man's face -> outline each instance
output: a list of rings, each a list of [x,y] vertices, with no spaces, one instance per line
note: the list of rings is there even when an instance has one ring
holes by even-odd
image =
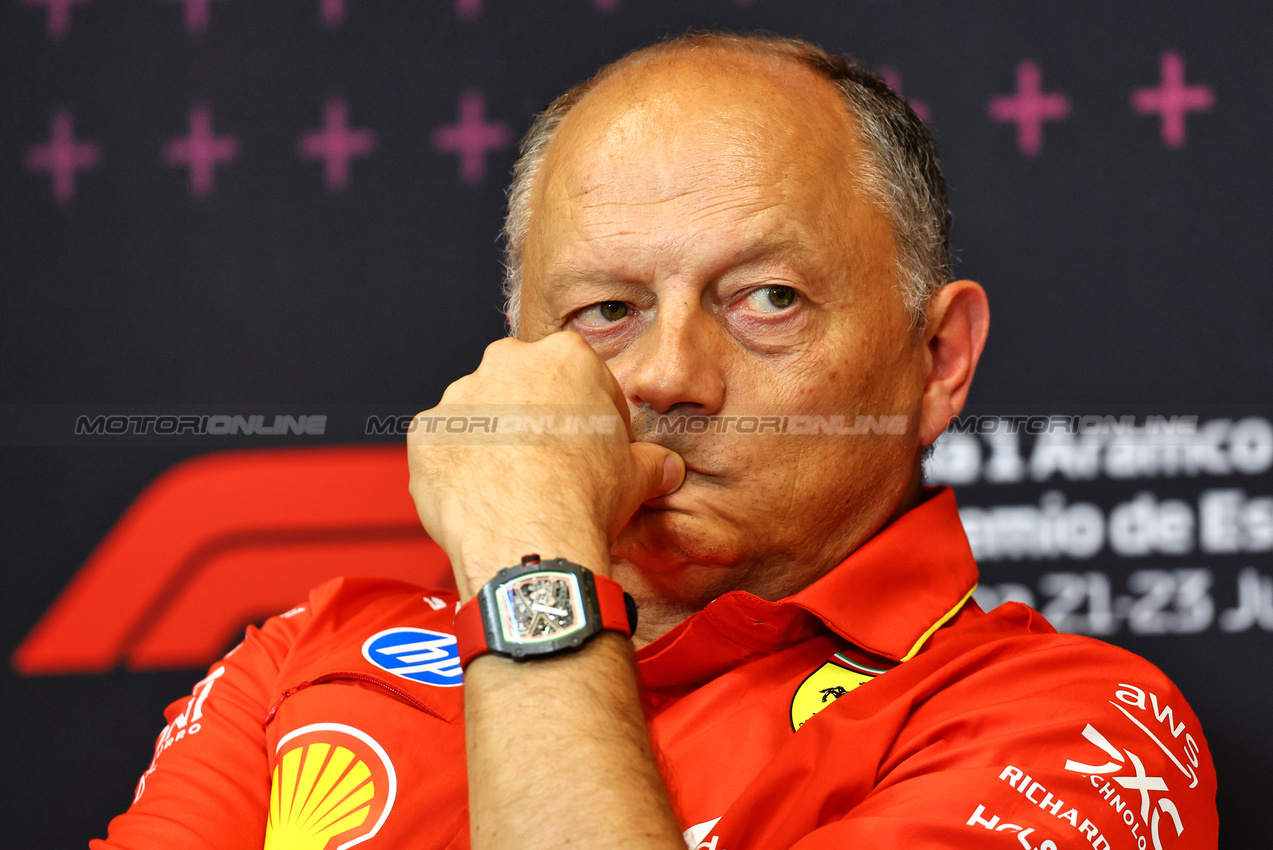
[[[605,359],[630,401],[635,438],[664,443],[684,456],[688,472],[682,489],[641,507],[614,543],[615,575],[625,583],[700,602],[737,587],[771,599],[790,594],[825,572],[913,500],[918,483],[916,426],[927,367],[922,337],[913,332],[896,284],[894,240],[887,219],[859,196],[853,172],[865,155],[832,86],[796,64],[707,50],[648,60],[597,86],[563,121],[546,154],[535,191],[524,259],[520,327],[530,341],[559,330],[577,331]],[[658,433],[657,423],[685,416],[777,416],[842,414],[851,426],[859,413],[908,416],[906,435],[866,437]]]

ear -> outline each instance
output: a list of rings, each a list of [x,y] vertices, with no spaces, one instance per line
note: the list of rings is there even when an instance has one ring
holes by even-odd
[[[928,321],[924,333],[929,369],[925,380],[919,436],[922,446],[931,445],[944,431],[950,422],[962,411],[989,328],[989,309],[987,297],[981,286],[969,280],[958,280],[946,284],[933,296],[928,309]]]

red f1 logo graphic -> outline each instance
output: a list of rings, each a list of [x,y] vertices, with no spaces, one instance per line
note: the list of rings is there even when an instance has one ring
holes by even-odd
[[[438,587],[452,586],[449,564],[443,551],[424,534],[407,490],[405,447],[380,447],[224,452],[197,458],[175,466],[149,486],[123,516],[12,657],[15,669],[23,675],[103,672],[123,663],[130,669],[195,668],[208,665],[235,640],[245,624],[293,606],[316,584],[339,575],[387,577]]]

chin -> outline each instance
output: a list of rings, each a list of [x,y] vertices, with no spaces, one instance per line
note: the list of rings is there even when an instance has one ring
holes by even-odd
[[[611,548],[614,558],[625,560],[646,571],[661,572],[689,565],[731,565],[741,561],[746,553],[735,538],[736,527],[725,523],[717,516],[705,517],[698,513],[667,505],[647,504],[640,507],[619,534]],[[662,497],[658,502],[672,497]]]

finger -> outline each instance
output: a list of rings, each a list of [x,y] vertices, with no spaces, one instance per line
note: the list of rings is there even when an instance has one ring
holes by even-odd
[[[631,444],[630,449],[636,465],[635,481],[641,494],[640,502],[673,492],[681,486],[685,477],[685,466],[683,458],[675,452],[663,446],[647,442],[636,442]]]
[[[604,360],[596,353],[582,336],[572,331],[560,331],[549,336],[568,336],[580,342],[587,350],[588,354],[583,356],[590,356],[600,368],[600,379],[613,404],[623,419],[625,432],[631,434],[630,410],[626,396],[622,388]]]
[[[621,386],[610,370],[608,365],[602,360],[602,366],[608,379],[607,388],[613,403],[623,420],[625,432],[629,435],[629,440],[631,433],[631,414],[627,398]]]

